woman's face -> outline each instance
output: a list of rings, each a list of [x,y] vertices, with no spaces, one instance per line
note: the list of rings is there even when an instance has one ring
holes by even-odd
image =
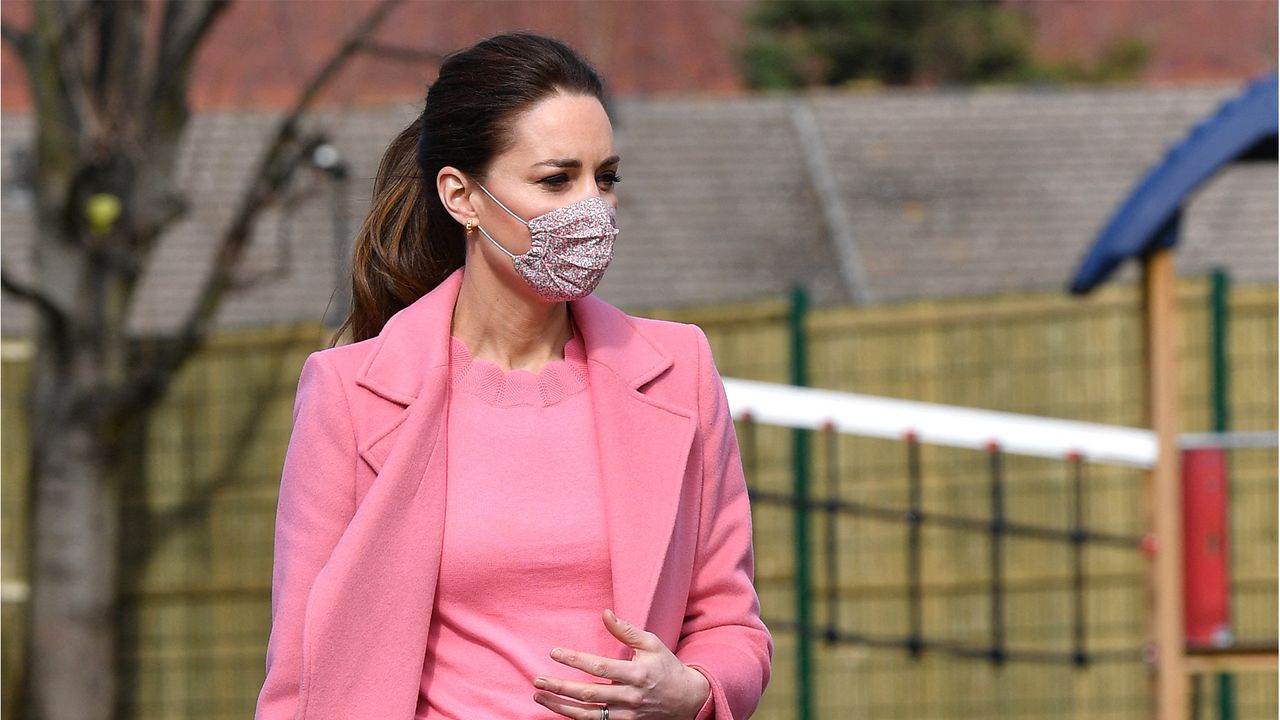
[[[541,100],[514,120],[511,146],[492,160],[484,186],[509,209],[526,221],[563,206],[594,196],[599,196],[616,207],[617,202],[614,187],[619,161],[614,149],[611,123],[601,103],[593,96],[557,93]],[[477,187],[469,196],[481,226],[512,254],[519,255],[529,249],[530,237],[527,227],[502,209]],[[475,233],[495,261],[510,265],[510,259],[480,234]]]

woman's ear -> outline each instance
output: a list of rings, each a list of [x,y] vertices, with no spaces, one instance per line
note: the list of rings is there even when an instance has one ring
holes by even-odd
[[[462,172],[452,166],[445,166],[438,172],[436,180],[437,191],[443,205],[459,224],[465,225],[468,220],[477,221],[477,215],[470,199],[470,190]]]

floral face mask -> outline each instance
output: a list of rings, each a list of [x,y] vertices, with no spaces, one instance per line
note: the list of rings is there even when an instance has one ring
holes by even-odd
[[[480,232],[511,258],[516,272],[542,297],[550,301],[575,300],[590,294],[597,286],[613,257],[613,244],[618,231],[616,212],[612,205],[600,197],[592,197],[558,208],[527,221],[513,212],[481,185],[477,183],[485,193],[507,212],[529,228],[531,243],[529,250],[519,255],[510,253],[480,226]]]

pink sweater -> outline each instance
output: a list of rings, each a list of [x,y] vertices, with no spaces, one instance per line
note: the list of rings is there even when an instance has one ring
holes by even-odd
[[[420,720],[459,720],[483,717],[552,720],[561,717],[533,701],[533,679],[538,674],[585,681],[602,681],[548,657],[555,646],[629,659],[631,652],[611,636],[600,620],[601,610],[613,606],[609,555],[587,376],[586,353],[577,333],[565,346],[564,358],[551,361],[537,374],[522,370],[504,371],[488,359],[473,359],[462,340],[451,338],[446,507],[440,572],[416,717]]]

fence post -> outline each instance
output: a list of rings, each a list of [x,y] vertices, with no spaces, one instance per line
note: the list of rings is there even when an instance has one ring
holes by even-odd
[[[1225,270],[1218,268],[1211,274],[1210,313],[1210,325],[1213,419],[1215,432],[1226,432],[1230,427],[1229,404],[1228,326],[1229,316],[1228,296],[1229,278]],[[1233,676],[1221,672],[1217,677],[1218,720],[1235,720]],[[1228,471],[1224,481],[1224,501],[1230,514],[1230,479],[1228,454],[1227,465]],[[1228,555],[1228,578],[1230,559]]]
[[[1143,258],[1143,292],[1147,395],[1147,417],[1157,440],[1157,461],[1149,473],[1144,495],[1148,525],[1153,541],[1153,556],[1148,568],[1152,604],[1150,660],[1154,670],[1152,677],[1156,720],[1187,720],[1190,685],[1186,667],[1185,620],[1183,610],[1182,504],[1178,446],[1179,403],[1177,379],[1176,276],[1173,263],[1172,238],[1176,238],[1180,217],[1176,215],[1165,227],[1163,245]]]
[[[793,481],[794,585],[797,643],[797,720],[811,720],[813,707],[811,627],[811,599],[809,535],[809,491],[808,484],[809,462],[809,432],[804,429],[793,429]],[[807,310],[807,296],[802,286],[796,285],[792,290],[788,322],[790,345],[791,383],[796,386],[807,386],[807,340],[805,332],[805,318]]]

